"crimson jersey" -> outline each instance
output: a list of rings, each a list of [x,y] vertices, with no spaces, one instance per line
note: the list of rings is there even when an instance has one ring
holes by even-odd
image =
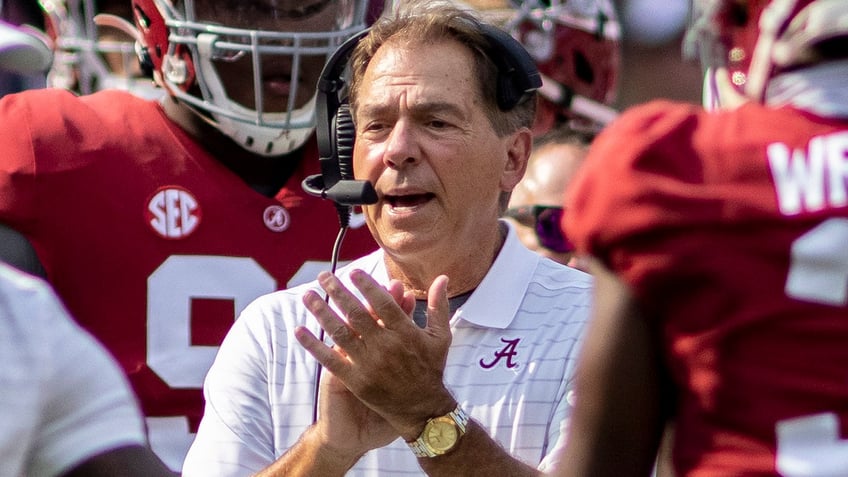
[[[736,111],[708,113],[695,106],[657,101],[628,111],[596,139],[582,172],[566,198],[568,210],[565,227],[580,249],[598,257],[629,284],[642,306],[661,321],[665,358],[680,393],[674,459],[678,475],[795,475],[796,465],[833,475],[848,475],[848,193],[848,122],[816,117],[791,108],[770,109],[758,104],[747,104]]]
[[[203,412],[202,382],[220,343],[238,313],[257,296],[316,278],[318,269],[326,269],[340,224],[333,203],[303,194],[300,184],[306,175],[320,171],[314,143],[302,164],[275,199],[259,194],[201,148],[167,117],[159,105],[116,90],[78,98],[63,90],[45,89],[4,97],[0,103],[0,152],[0,221],[20,231],[31,240],[52,284],[79,322],[105,344],[126,370],[146,414],[152,446],[171,467],[178,470]],[[378,248],[361,220],[352,218],[360,227],[349,231],[342,247],[341,259],[355,258]]]

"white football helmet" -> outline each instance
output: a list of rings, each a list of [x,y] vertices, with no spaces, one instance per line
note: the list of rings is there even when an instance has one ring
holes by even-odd
[[[621,29],[613,3],[609,0],[456,0],[461,4],[466,4],[478,11],[484,19],[501,26],[522,43],[536,62],[543,79],[543,86],[539,89],[540,101],[534,133],[541,134],[560,122],[567,121],[576,126],[575,121],[590,129],[600,129],[618,115],[612,107],[616,99],[621,52]]]
[[[688,58],[699,60],[705,71],[705,103],[713,102],[722,95],[714,85],[715,81],[710,77],[718,67],[727,67],[732,84],[749,99],[763,102],[768,83],[776,74],[820,62],[830,58],[846,57],[846,39],[848,35],[848,0],[693,0],[691,21],[684,42],[684,52]]]
[[[125,32],[130,18],[130,0],[38,0],[45,17],[45,28],[53,42],[54,60],[47,77],[47,85],[71,90],[81,94],[87,94],[104,89],[124,89],[142,97],[155,98],[163,94],[149,76],[142,73],[135,49],[135,38]]]
[[[363,0],[133,0],[134,17],[140,36],[143,55],[153,72],[155,80],[166,88],[169,94],[191,107],[211,124],[246,149],[258,155],[275,156],[286,154],[300,147],[311,136],[315,126],[315,100],[317,80],[327,59],[345,39],[362,30],[382,11],[384,2]]]

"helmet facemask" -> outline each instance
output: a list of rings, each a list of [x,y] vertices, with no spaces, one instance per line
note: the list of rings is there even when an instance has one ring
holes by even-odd
[[[617,78],[620,60],[620,27],[614,5],[608,0],[464,0],[466,4],[479,11],[483,18],[504,28],[525,47],[538,67],[543,79],[543,85],[539,92],[540,99],[534,133],[541,134],[560,122],[568,122],[573,128],[597,131],[617,116],[617,112],[611,107],[617,96]]]
[[[769,81],[777,74],[815,62],[818,46],[833,39],[848,36],[848,2],[839,0],[693,0],[692,17],[684,42],[684,53],[687,59],[699,61],[705,73],[705,107],[720,106],[722,93],[716,85],[714,74],[718,68],[727,68],[731,81],[738,93],[759,102],[764,101]]]
[[[168,31],[167,52],[162,59],[160,79],[171,94],[194,109],[223,133],[248,150],[258,155],[273,156],[286,154],[302,146],[313,132],[315,125],[315,99],[317,79],[329,55],[347,38],[365,28],[366,0],[232,0],[180,0],[175,4],[167,0],[153,0],[164,18]]]
[[[135,50],[135,37],[127,32],[129,16],[129,1],[123,0],[38,0],[45,17],[46,28],[54,46],[54,60],[47,77],[47,84],[52,87],[68,89],[80,94],[86,94],[105,89],[123,89],[142,97],[153,98],[161,96],[162,92],[151,79],[142,73]]]

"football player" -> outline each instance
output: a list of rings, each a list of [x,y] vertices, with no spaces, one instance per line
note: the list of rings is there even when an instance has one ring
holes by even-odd
[[[561,0],[457,0],[457,4],[466,4],[479,11],[486,20],[501,26],[519,40],[536,62],[543,79],[534,133],[538,137],[556,126],[566,123],[573,128],[595,133],[619,114],[612,107],[616,99],[621,55],[621,29],[616,11],[610,0],[567,1]]]
[[[78,322],[105,345],[126,371],[144,412],[151,446],[174,471],[179,470],[203,411],[201,386],[220,342],[239,312],[256,296],[313,279],[335,254],[334,246],[342,217],[332,203],[304,193],[300,182],[320,170],[314,131],[316,124],[316,82],[326,60],[343,40],[363,29],[382,10],[382,2],[360,0],[312,1],[132,0],[139,56],[165,94],[153,101],[119,90],[105,89],[83,96],[56,87],[10,95],[0,100],[0,220],[0,255],[15,257],[29,243],[37,254],[36,261]],[[377,248],[358,213],[344,218],[349,229],[339,257],[350,260]]]
[[[672,457],[677,476],[740,475],[827,476],[848,475],[848,345],[848,90],[848,3],[843,0],[695,0],[687,51],[698,52],[705,69],[726,85],[714,90],[720,99],[741,94],[745,101],[711,101],[711,109],[660,100],[630,109],[597,137],[566,201],[565,228],[580,251],[591,255],[596,287],[594,313],[581,357],[578,389],[565,466],[572,475],[650,475],[665,419],[675,423]]]
[[[89,94],[101,89],[125,89],[137,95],[153,99],[162,96],[164,92],[141,67],[135,49],[134,29],[132,25],[131,2],[126,0],[38,0],[44,14],[46,31],[53,41],[54,60],[47,77],[47,86],[69,89],[79,94]]]

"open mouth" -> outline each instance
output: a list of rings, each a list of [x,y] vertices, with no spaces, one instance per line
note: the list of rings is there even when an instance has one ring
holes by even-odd
[[[399,195],[385,195],[384,200],[393,208],[411,208],[422,205],[433,199],[435,195],[431,193],[423,193],[419,194]]]
[[[271,77],[267,77],[263,79],[264,84],[267,89],[279,96],[287,96],[291,93],[292,85],[291,77],[278,75]]]

